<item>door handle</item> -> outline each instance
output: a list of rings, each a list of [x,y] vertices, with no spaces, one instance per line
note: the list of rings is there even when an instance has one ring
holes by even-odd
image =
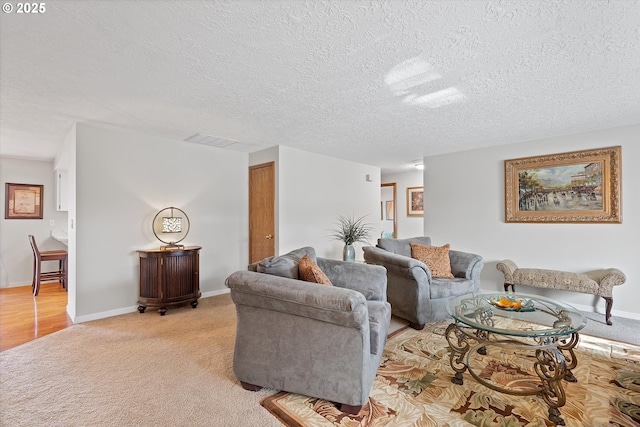
[[[273,239],[273,235],[272,234],[268,234],[270,235],[265,236],[267,240],[269,240]]]

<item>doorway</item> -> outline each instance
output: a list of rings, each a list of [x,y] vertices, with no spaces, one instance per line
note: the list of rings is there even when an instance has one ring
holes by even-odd
[[[381,228],[382,232],[381,237],[386,236],[390,233],[393,238],[397,238],[397,207],[396,184],[395,182],[391,183],[381,183]]]
[[[249,167],[249,263],[253,263],[274,255],[275,249],[275,222],[274,218],[275,198],[275,166],[274,162],[271,162]]]

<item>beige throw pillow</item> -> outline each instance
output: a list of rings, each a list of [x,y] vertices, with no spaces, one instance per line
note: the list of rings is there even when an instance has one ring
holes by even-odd
[[[307,255],[305,254],[301,259],[298,266],[300,279],[310,282],[332,286],[332,284],[328,277],[324,274],[317,264]]]
[[[450,245],[448,244],[441,247],[426,246],[410,242],[412,258],[416,259],[426,264],[430,270],[433,277],[446,278],[455,278],[451,271],[449,252]]]

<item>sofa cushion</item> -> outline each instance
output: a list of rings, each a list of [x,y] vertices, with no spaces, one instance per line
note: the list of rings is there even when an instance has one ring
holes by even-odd
[[[327,285],[332,287],[332,283],[329,279],[316,263],[310,258],[308,254],[305,254],[301,259],[298,265],[300,279],[304,281]]]
[[[257,272],[269,274],[294,279],[299,279],[299,272],[298,265],[303,256],[306,254],[315,262],[317,261],[315,251],[312,247],[305,247],[291,251],[286,254],[278,256],[268,257],[259,262],[257,266]]]
[[[446,278],[455,278],[451,271],[451,265],[449,255],[450,244],[439,247],[427,246],[413,243],[410,243],[411,249],[411,257],[420,261],[427,265],[433,277]]]
[[[415,243],[423,245],[430,245],[431,241],[430,237],[419,236],[405,239],[400,239],[384,238],[378,239],[378,247],[387,251],[390,252],[408,257],[411,257],[411,250],[410,243]]]

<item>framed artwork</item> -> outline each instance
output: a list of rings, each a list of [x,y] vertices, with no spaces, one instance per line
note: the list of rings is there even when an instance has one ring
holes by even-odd
[[[6,183],[5,194],[5,219],[43,219],[43,185],[20,184],[10,183]]]
[[[505,222],[594,223],[621,223],[621,146],[538,156],[509,160],[505,160]]]
[[[394,220],[394,210],[395,212],[394,205],[394,201],[390,200],[392,201],[387,201],[385,202],[386,212],[386,220]]]
[[[407,187],[407,216],[424,216],[424,200],[423,187]]]

